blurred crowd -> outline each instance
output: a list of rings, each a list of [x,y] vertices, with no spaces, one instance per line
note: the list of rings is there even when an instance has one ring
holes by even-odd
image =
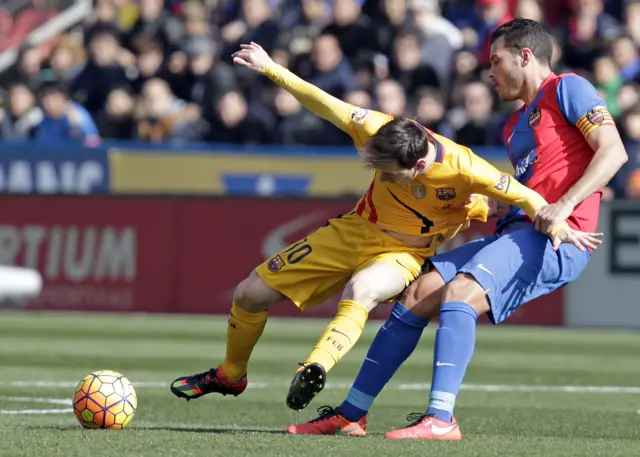
[[[84,23],[40,46],[21,49],[15,66],[0,75],[4,102],[0,117],[0,137],[7,139],[79,139],[90,145],[104,139],[133,139],[155,143],[199,141],[250,144],[350,145],[348,136],[303,109],[294,98],[265,79],[233,66],[229,55],[242,43],[254,41],[262,45],[278,62],[324,90],[355,105],[377,109],[395,115],[411,115],[431,129],[468,146],[502,145],[501,128],[515,105],[500,103],[487,82],[488,36],[495,27],[517,16],[543,21],[554,39],[553,69],[558,73],[571,71],[587,77],[599,88],[627,143],[630,162],[610,186],[616,196],[640,197],[640,0],[181,0],[95,0],[94,12]]]

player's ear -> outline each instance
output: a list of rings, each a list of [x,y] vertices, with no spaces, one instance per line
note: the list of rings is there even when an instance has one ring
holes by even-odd
[[[522,67],[525,67],[530,64],[534,57],[533,52],[528,48],[523,48],[520,52],[521,59],[521,63]]]
[[[418,159],[417,163],[416,164],[416,169],[419,171],[424,171],[426,168],[426,160],[424,159]]]

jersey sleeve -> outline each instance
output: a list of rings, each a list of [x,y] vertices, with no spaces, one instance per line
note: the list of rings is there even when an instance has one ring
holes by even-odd
[[[503,173],[483,159],[471,153],[469,163],[465,164],[461,161],[461,172],[465,174],[470,183],[472,192],[481,194],[520,208],[532,219],[540,208],[547,205],[547,201],[535,191],[524,186],[509,174]]]
[[[613,125],[614,121],[603,100],[593,85],[585,79],[576,75],[569,75],[563,77],[558,84],[556,93],[558,105],[568,123],[577,127],[585,138],[594,130],[603,125]]]
[[[353,106],[334,97],[312,84],[305,81],[280,65],[274,64],[263,68],[263,74],[292,94],[305,108],[349,134],[352,138],[356,147],[362,147],[368,138],[377,132],[380,127],[390,121],[393,117],[382,113]]]

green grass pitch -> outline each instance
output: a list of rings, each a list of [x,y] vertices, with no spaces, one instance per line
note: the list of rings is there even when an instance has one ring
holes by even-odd
[[[372,322],[352,352],[329,375],[329,386],[304,412],[289,411],[283,402],[297,363],[305,358],[326,324],[325,320],[271,319],[250,364],[250,389],[238,397],[209,396],[189,403],[171,396],[168,387],[173,378],[217,365],[224,355],[226,318],[205,317],[2,312],[0,316],[0,456],[8,456],[202,456],[371,456],[375,455],[426,456],[640,456],[640,386],[640,333],[628,331],[576,330],[479,326],[476,353],[467,373],[465,388],[459,396],[456,413],[463,435],[463,442],[385,441],[384,433],[405,424],[404,414],[423,411],[427,403],[435,325],[428,328],[419,347],[377,401],[369,416],[369,434],[366,438],[290,436],[283,433],[289,424],[310,419],[321,405],[337,405],[346,394],[380,322]],[[83,430],[69,411],[74,384],[91,370],[112,369],[127,376],[136,386],[140,406],[130,427],[122,431]]]

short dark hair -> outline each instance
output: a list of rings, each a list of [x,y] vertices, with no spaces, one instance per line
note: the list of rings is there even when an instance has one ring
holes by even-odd
[[[410,169],[414,167],[419,160],[425,157],[427,153],[428,141],[425,128],[413,120],[403,117],[396,117],[383,126],[370,138],[367,150],[366,164],[371,167],[377,168],[381,166],[395,163],[400,167],[404,169]]]
[[[497,28],[492,34],[490,38],[491,45],[500,38],[504,37],[504,46],[515,54],[525,48],[529,48],[538,61],[543,63],[550,64],[553,50],[552,42],[550,37],[539,22],[528,19],[519,18],[510,21]]]

